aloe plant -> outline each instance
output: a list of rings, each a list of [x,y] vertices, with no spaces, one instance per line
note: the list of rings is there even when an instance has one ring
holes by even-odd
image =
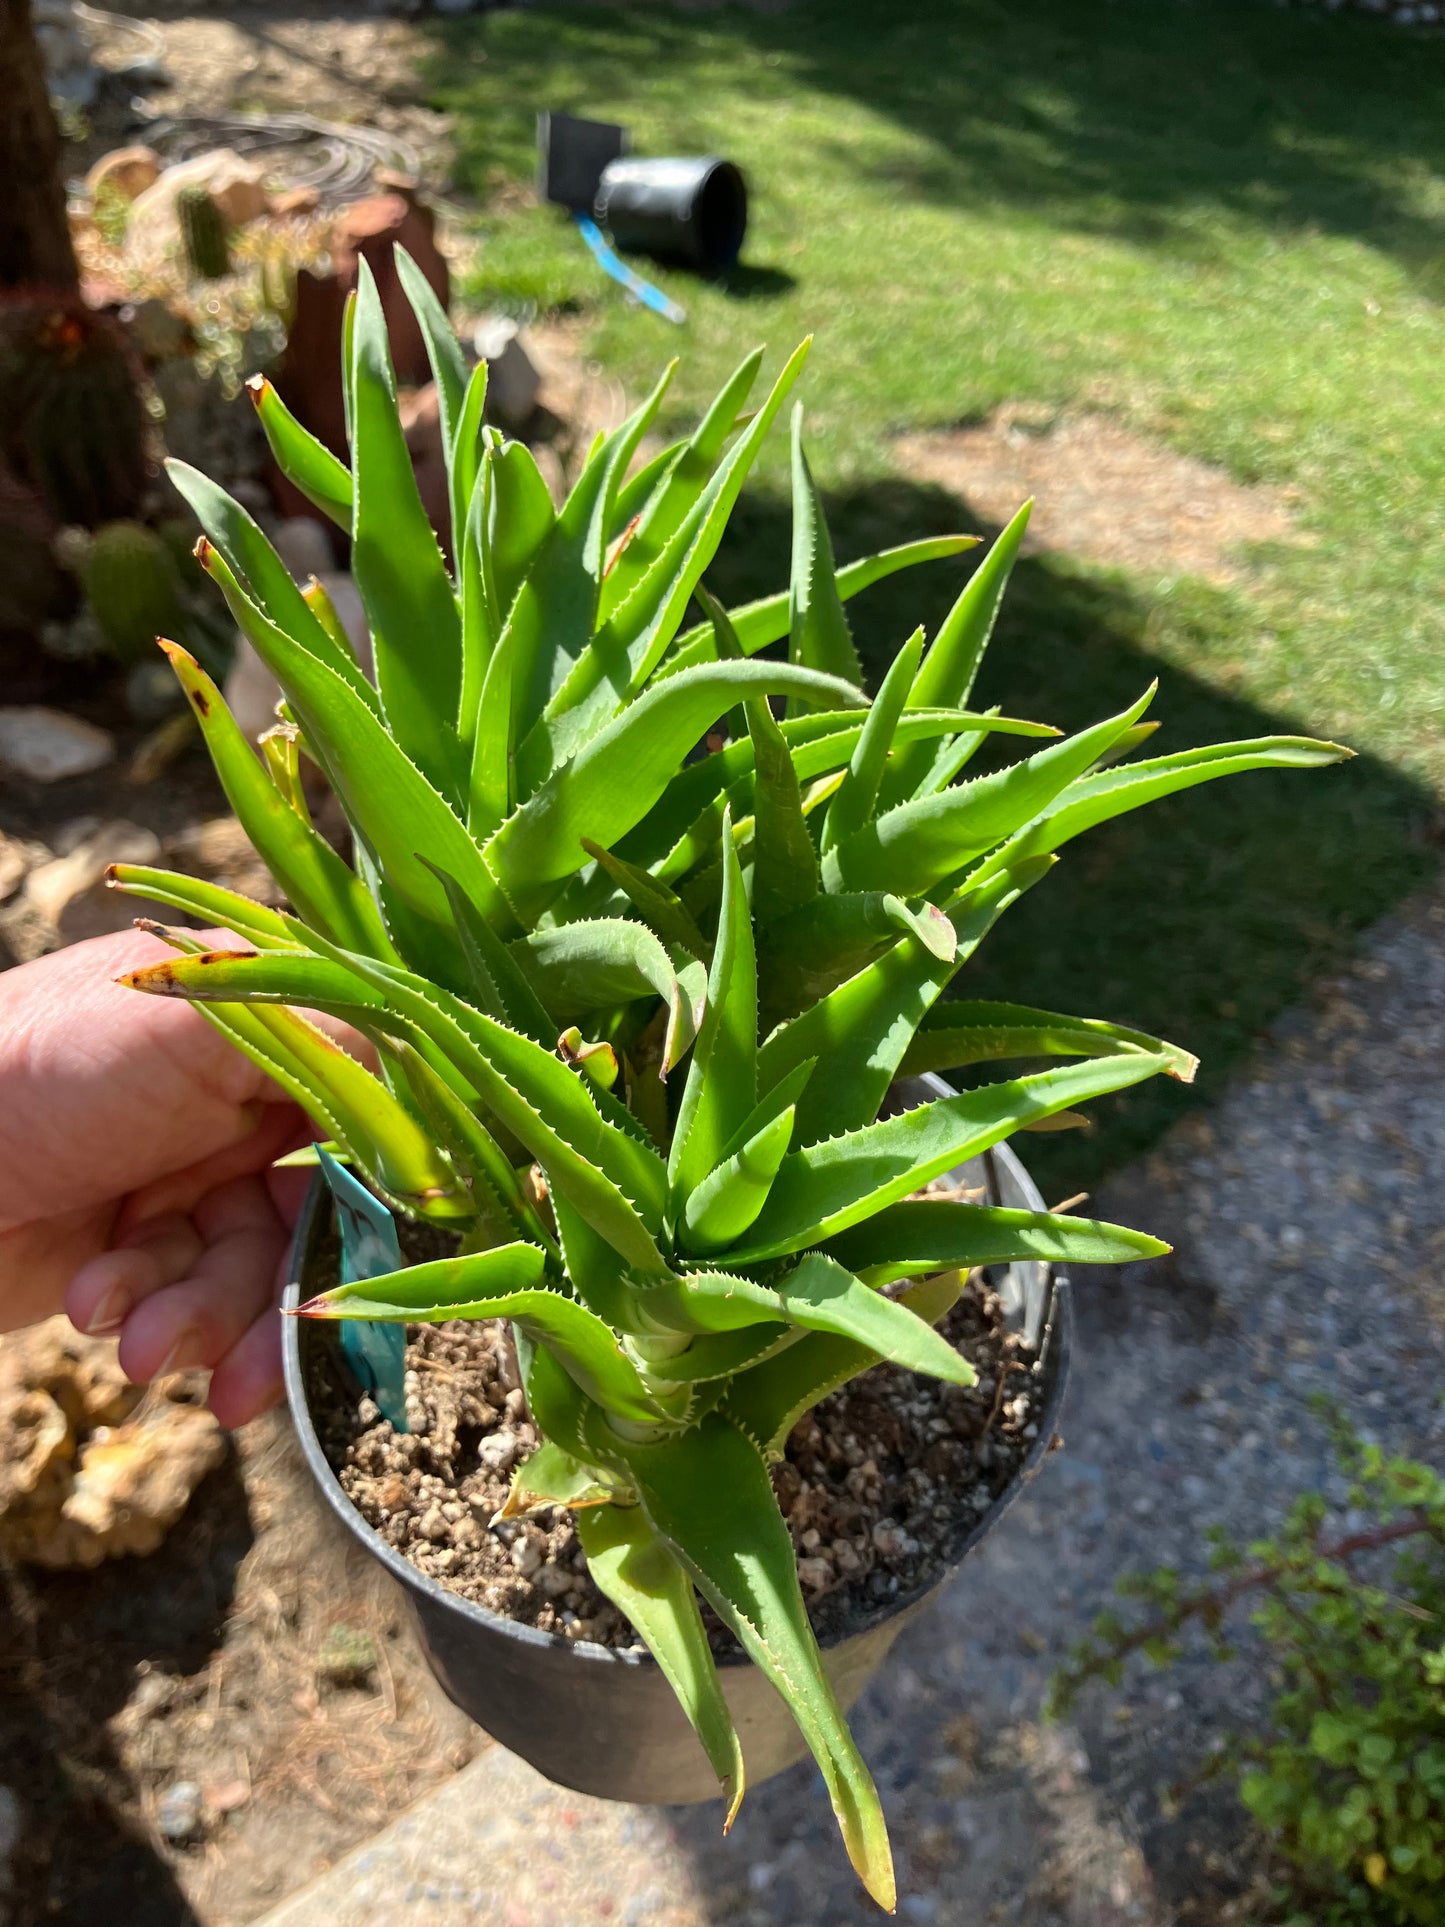
[[[1023,1007],[943,999],[985,934],[1079,832],[1155,798],[1239,769],[1325,765],[1346,751],[1282,736],[1136,761],[1151,694],[1073,736],[967,705],[1028,513],[1021,511],[978,566],[936,636],[904,641],[871,704],[863,693],[844,603],[884,574],[962,551],[967,537],[919,542],[837,568],[793,415],[794,554],[789,590],[728,612],[702,580],[752,462],[800,375],[806,342],[748,414],[762,354],[749,355],[690,437],[637,466],[672,372],[621,427],[599,436],[560,508],[526,447],[483,425],[484,369],[470,372],[424,279],[403,259],[401,272],[431,350],[449,466],[452,572],[426,520],[405,451],[380,303],[365,266],[344,336],[350,466],[310,437],[264,380],[252,393],[280,468],[347,532],[374,642],[375,682],[364,675],[321,588],[298,588],[245,509],[183,464],[170,472],[207,532],[197,554],[285,694],[280,721],[256,752],[195,660],[165,642],[234,809],[292,906],[281,912],[192,879],[121,866],[115,884],[233,932],[237,948],[162,929],[179,955],[123,979],[138,990],[188,998],[304,1105],[329,1145],[395,1211],[457,1228],[457,1255],[326,1290],[304,1315],[372,1321],[511,1319],[531,1410],[547,1442],[516,1473],[507,1513],[572,1506],[595,1580],[635,1626],[673,1686],[736,1813],[745,1769],[699,1612],[701,1594],[783,1695],[818,1760],[854,1866],[883,1906],[895,1893],[879,1800],[822,1668],[768,1471],[796,1420],[830,1390],[882,1358],[966,1386],[973,1368],[935,1329],[970,1267],[1026,1258],[1121,1263],[1165,1248],[1143,1234],[1086,1219],[916,1198],[921,1186],[1009,1135],[1156,1074],[1192,1075],[1187,1052],[1134,1030]],[[1040,1067],[890,1116],[879,1114],[898,1075],[1015,1060]],[[304,755],[329,778],[354,831],[353,868],[312,827],[298,770]],[[305,1011],[343,1017],[375,1047],[375,1072],[322,1035]],[[1023,738],[1023,758],[964,774],[988,739]],[[698,745],[727,717],[731,740],[708,755]]]

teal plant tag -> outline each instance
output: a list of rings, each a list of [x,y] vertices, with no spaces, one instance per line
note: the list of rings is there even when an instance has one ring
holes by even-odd
[[[320,1145],[315,1155],[333,1194],[341,1236],[341,1283],[352,1284],[394,1273],[403,1263],[392,1212]],[[405,1327],[398,1323],[348,1319],[339,1321],[339,1339],[344,1356],[385,1417],[399,1433],[408,1431],[404,1386],[405,1356]]]

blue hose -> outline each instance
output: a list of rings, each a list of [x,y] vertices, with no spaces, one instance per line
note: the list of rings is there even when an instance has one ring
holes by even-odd
[[[585,213],[578,212],[573,216],[584,241],[604,271],[641,304],[676,325],[682,325],[686,320],[686,311],[657,288],[628,268],[608,244],[596,223]]]

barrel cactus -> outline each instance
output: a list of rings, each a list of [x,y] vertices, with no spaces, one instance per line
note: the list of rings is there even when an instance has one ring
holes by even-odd
[[[182,625],[179,571],[164,538],[154,530],[139,522],[123,520],[104,525],[90,542],[82,565],[82,580],[87,600],[111,649],[125,663],[148,657],[159,635],[175,636]]]
[[[837,568],[794,414],[794,563],[791,589],[728,611],[702,583],[749,468],[802,370],[804,343],[749,415],[762,354],[750,355],[688,438],[637,464],[672,371],[623,425],[601,436],[559,509],[527,448],[484,425],[484,369],[470,371],[424,278],[401,256],[401,274],[431,349],[449,469],[454,577],[427,522],[405,450],[381,306],[365,264],[344,337],[349,466],[307,434],[264,380],[252,394],[279,466],[348,535],[375,648],[375,682],[364,675],[323,598],[301,592],[246,511],[193,469],[171,471],[205,529],[201,561],[285,694],[286,725],[255,756],[197,663],[169,647],[232,804],[291,904],[280,911],[162,871],[119,868],[115,883],[235,933],[222,949],[163,926],[177,956],[124,977],[135,990],[190,999],[306,1106],[329,1145],[396,1211],[456,1228],[457,1255],[324,1291],[303,1316],[400,1323],[470,1317],[510,1319],[531,1410],[547,1442],[516,1472],[509,1513],[573,1506],[593,1574],[659,1660],[736,1811],[746,1770],[699,1612],[700,1593],[785,1698],[817,1758],[854,1865],[883,1906],[896,1890],[874,1786],[823,1671],[768,1469],[794,1421],[828,1391],[882,1358],[965,1385],[974,1369],[935,1329],[970,1266],[1027,1258],[1119,1262],[1164,1249],[1143,1234],[1085,1219],[914,1197],[932,1179],[1022,1127],[1161,1073],[1189,1077],[1194,1061],[1178,1046],[1100,1021],[942,997],[992,927],[1081,831],[1158,797],[1233,771],[1331,763],[1335,746],[1281,736],[1132,761],[1153,691],[1076,735],[969,707],[970,688],[1028,517],[1021,511],[974,572],[936,636],[904,641],[870,705],[845,616],[846,599],[885,574],[960,552],[964,538],[917,542]],[[1012,1058],[1046,1066],[886,1116],[894,1077]],[[355,832],[354,868],[312,829],[294,762],[302,746],[327,774]],[[376,1047],[375,1074],[321,1035],[304,1010],[344,1017]],[[975,751],[1013,739],[1023,759],[964,775]]]

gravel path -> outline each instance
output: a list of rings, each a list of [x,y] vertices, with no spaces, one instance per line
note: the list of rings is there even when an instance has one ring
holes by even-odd
[[[1198,1566],[1207,1525],[1248,1536],[1273,1525],[1295,1494],[1334,1476],[1312,1397],[1323,1390],[1380,1442],[1439,1459],[1445,1428],[1439,1393],[1445,1310],[1445,1085],[1445,889],[1378,929],[1354,967],[1285,1023],[1221,1105],[1182,1123],[1151,1158],[1115,1181],[1092,1207],[1175,1240],[1170,1261],[1078,1279],[1079,1344],[1061,1451],[930,1616],[908,1632],[856,1715],[857,1736],[879,1779],[900,1863],[900,1919],[954,1927],[1114,1927],[1211,1921],[1240,1873],[1238,1813],[1226,1792],[1190,1802],[1172,1823],[1160,1816],[1157,1789],[1251,1703],[1248,1672],[1193,1663],[1084,1703],[1076,1727],[1043,1729],[1036,1716],[1050,1672],[1122,1572],[1167,1561]],[[275,1927],[366,1927],[382,1918],[451,1927],[486,1910],[509,1927],[796,1927],[846,1927],[878,1918],[851,1882],[816,1775],[803,1766],[751,1794],[730,1841],[718,1840],[715,1810],[632,1810],[558,1794],[493,1750],[413,1818],[367,1851],[375,1883],[352,1862],[275,1917]]]

